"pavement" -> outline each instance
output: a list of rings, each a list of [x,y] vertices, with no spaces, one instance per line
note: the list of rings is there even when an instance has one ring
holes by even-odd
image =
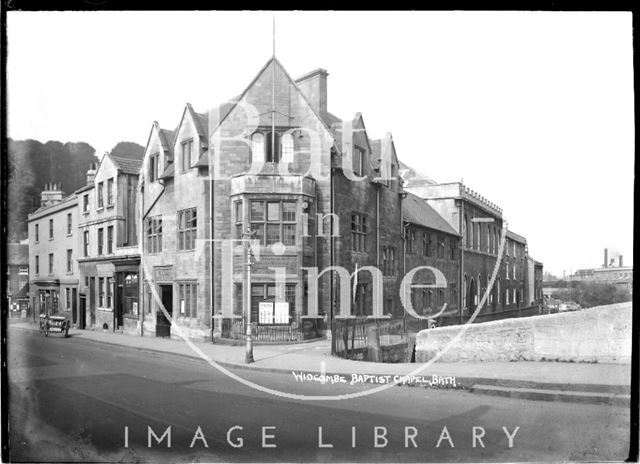
[[[519,361],[515,362],[436,362],[432,364],[406,363],[378,363],[350,360],[331,356],[330,340],[320,340],[306,343],[281,345],[255,345],[253,349],[254,363],[245,364],[245,346],[196,342],[185,343],[183,340],[136,336],[110,332],[71,329],[69,333],[71,337],[98,343],[124,346],[148,352],[165,353],[213,362],[227,368],[259,370],[277,373],[291,373],[316,375],[316,381],[325,381],[342,376],[347,382],[370,383],[382,383],[400,380],[400,386],[420,386],[432,388],[463,388],[473,393],[533,400],[605,404],[628,406],[630,401],[631,366],[626,364],[580,363]],[[10,327],[25,330],[38,330],[38,325],[30,322],[11,322]]]

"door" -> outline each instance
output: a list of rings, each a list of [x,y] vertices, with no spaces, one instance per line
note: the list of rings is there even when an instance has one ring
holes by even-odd
[[[83,295],[80,296],[79,305],[79,309],[78,328],[81,329],[85,329],[86,327],[86,297]]]
[[[71,303],[72,309],[72,323],[75,325],[79,324],[78,323],[78,318],[77,309],[78,311],[77,302],[77,289],[73,287],[72,292],[72,299]]]
[[[170,337],[170,330],[171,324],[170,320],[166,317],[164,312],[159,308],[157,308],[156,315],[156,337]],[[169,316],[172,316],[173,290],[173,285],[159,285],[161,300],[164,307]]]
[[[96,288],[95,281],[95,277],[90,277],[89,284],[89,300],[90,322],[90,326],[95,328],[96,315],[95,310],[96,312],[96,294],[95,292]]]
[[[116,281],[115,289],[114,302],[115,300],[114,316],[115,328],[120,329],[123,325],[123,312],[124,302],[123,279],[123,273],[115,273],[115,283]]]

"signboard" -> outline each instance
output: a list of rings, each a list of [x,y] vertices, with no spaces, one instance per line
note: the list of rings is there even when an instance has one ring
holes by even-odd
[[[274,324],[289,324],[289,302],[276,302],[275,307]]]
[[[259,302],[259,324],[270,325],[274,323],[273,304],[272,302]]]

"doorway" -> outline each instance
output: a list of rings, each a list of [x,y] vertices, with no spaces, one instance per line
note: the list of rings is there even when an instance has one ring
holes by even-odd
[[[79,304],[78,327],[80,329],[85,329],[86,325],[86,296],[82,295],[80,295]]]
[[[156,337],[170,337],[171,333],[171,321],[166,317],[164,312],[158,307],[156,313]],[[172,317],[173,315],[172,305],[173,301],[173,285],[159,285],[161,300],[168,315]]]
[[[72,323],[77,326],[78,324],[78,316],[77,295],[77,289],[73,287],[72,292],[72,299],[71,303],[72,309]]]
[[[89,300],[90,322],[90,326],[95,328],[96,318],[96,310],[95,277],[90,277],[89,284]]]

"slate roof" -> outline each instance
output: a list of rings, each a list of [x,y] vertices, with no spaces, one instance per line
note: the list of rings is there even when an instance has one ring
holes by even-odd
[[[160,140],[166,152],[168,152],[172,157],[173,153],[173,143],[175,136],[175,131],[159,128],[159,134]]]
[[[404,220],[421,226],[453,235],[460,236],[455,230],[446,220],[421,198],[415,195],[409,193],[406,198],[402,200],[402,212]]]
[[[140,159],[132,159],[109,155],[111,159],[118,169],[122,172],[128,174],[139,174],[143,162],[142,159],[145,153],[140,154]]]
[[[12,299],[28,299],[29,297],[29,284],[28,282],[14,295],[12,295]]]
[[[28,265],[29,261],[29,248],[27,244],[13,243],[7,243],[7,265]]]

